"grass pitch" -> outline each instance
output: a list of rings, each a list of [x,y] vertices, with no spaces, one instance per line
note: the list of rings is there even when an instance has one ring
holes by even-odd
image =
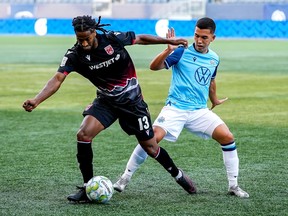
[[[288,135],[288,64],[287,41],[275,40],[216,40],[211,47],[220,55],[221,61],[217,77],[218,98],[229,97],[227,102],[215,108],[215,112],[227,123],[236,138],[240,162],[240,171],[239,184],[250,193],[250,199],[241,199],[227,195],[227,182],[220,147],[212,140],[204,141],[184,131],[176,143],[162,142],[161,145],[166,148],[177,165],[193,178],[200,192],[193,196],[186,194],[157,162],[149,158],[136,173],[126,191],[114,194],[108,205],[75,205],[67,203],[66,196],[75,190],[75,186],[82,183],[76,160],[76,133],[82,120],[81,114],[86,105],[94,99],[95,89],[89,82],[76,74],[70,75],[56,95],[46,101],[31,113],[25,112],[21,106],[25,99],[33,97],[56,71],[64,53],[74,42],[74,37],[0,37],[1,52],[0,57],[0,130],[1,147],[0,156],[0,215],[136,215],[142,216],[149,215],[222,215],[287,215],[288,198],[287,183],[288,174],[287,167],[288,149],[287,145]],[[130,155],[136,144],[135,138],[127,136],[116,123],[101,134],[93,141],[95,175],[103,175],[108,177],[114,182],[122,172]],[[157,116],[166,98],[171,73],[167,71],[152,72],[147,68],[153,57],[165,47],[164,45],[140,46],[128,47],[138,71],[138,75],[145,99],[149,105],[153,118]]]

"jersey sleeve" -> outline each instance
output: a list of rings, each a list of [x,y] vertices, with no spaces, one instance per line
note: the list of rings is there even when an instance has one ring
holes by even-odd
[[[125,32],[116,31],[112,31],[108,33],[108,37],[110,38],[113,37],[124,46],[133,45],[134,41],[136,38],[135,32],[131,31]]]
[[[217,72],[220,61],[218,57],[217,61],[218,60],[217,66],[216,66],[214,71],[211,77],[211,79],[215,79]]]
[[[72,50],[68,50],[62,59],[62,60],[59,66],[58,71],[59,72],[64,73],[62,74],[68,75],[70,72],[75,71],[75,70],[74,66],[73,61],[74,63],[73,58],[74,60],[73,56],[73,52]]]
[[[217,66],[214,71],[211,77],[211,79],[215,79],[217,72],[218,66]]]
[[[167,69],[174,65],[178,63],[182,56],[185,48],[182,46],[180,46],[172,52],[165,60],[164,62],[165,64],[166,69]]]

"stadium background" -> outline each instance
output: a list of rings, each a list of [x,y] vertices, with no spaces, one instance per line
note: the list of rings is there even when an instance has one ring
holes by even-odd
[[[217,24],[217,37],[251,38],[288,38],[288,23],[286,19],[288,15],[288,0],[277,1],[273,0],[242,0],[238,1],[230,0],[216,0],[212,1],[200,0],[96,0],[0,0],[0,34],[16,34],[41,35],[73,35],[74,33],[71,27],[71,20],[74,16],[88,14],[97,17],[101,14],[103,23],[110,23],[113,30],[133,30],[137,33],[157,34],[163,36],[168,26],[173,27],[177,30],[177,35],[182,36],[189,37],[193,36],[193,27],[197,18],[204,16],[209,16],[216,20]]]

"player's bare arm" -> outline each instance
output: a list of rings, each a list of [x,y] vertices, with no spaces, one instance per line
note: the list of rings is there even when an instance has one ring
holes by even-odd
[[[65,80],[66,76],[64,74],[57,72],[46,84],[42,90],[32,99],[25,100],[22,106],[26,111],[30,112],[34,109],[42,102],[54,94],[60,87],[63,81]]]
[[[218,105],[222,104],[223,103],[228,99],[227,97],[223,99],[218,99],[216,93],[216,83],[215,79],[212,79],[210,84],[209,91],[209,98],[211,102],[212,106],[211,104],[211,110]]]
[[[153,70],[160,70],[165,68],[165,62],[164,64],[165,59],[169,56],[170,53],[176,49],[179,45],[176,45],[168,44],[167,48],[162,52],[155,57],[150,64],[150,69]],[[166,34],[166,38],[168,39],[172,39],[176,37],[175,31],[174,28],[169,28]]]
[[[165,64],[164,62],[165,60],[169,55],[172,51],[168,48],[167,48],[159,54],[151,61],[150,65],[150,69],[155,71],[156,70],[160,70],[165,68]]]
[[[135,40],[134,43],[135,44],[149,45],[150,44],[167,44],[178,45],[182,45],[186,47],[187,47],[188,43],[189,42],[185,39],[181,38],[164,38],[156,36],[144,34],[139,34],[141,35],[137,35]]]

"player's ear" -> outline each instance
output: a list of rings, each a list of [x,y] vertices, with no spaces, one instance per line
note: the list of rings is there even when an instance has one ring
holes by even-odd
[[[96,36],[96,29],[92,29],[90,30],[91,34],[95,34]]]
[[[211,42],[215,40],[216,36],[217,35],[213,34],[212,39],[212,41]]]

